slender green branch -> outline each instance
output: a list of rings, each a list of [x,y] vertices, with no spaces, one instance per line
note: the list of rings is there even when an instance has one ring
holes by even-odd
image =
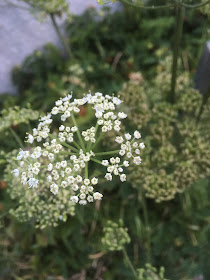
[[[11,133],[15,139],[16,141],[23,150],[24,148],[24,146],[22,141],[18,135],[12,127],[9,127],[9,129]]]
[[[125,261],[125,262],[127,265],[131,270],[135,279],[137,280],[138,278],[136,271],[129,257],[125,248],[122,249],[122,250]]]
[[[175,101],[175,92],[176,88],[177,72],[178,60],[180,44],[181,40],[183,25],[184,11],[184,7],[183,7],[179,5],[177,6],[176,23],[176,28],[174,44],[173,58],[171,74],[171,89],[169,99],[171,103],[174,103]]]
[[[173,7],[175,6],[173,4],[169,4],[156,6],[147,6],[140,4],[132,2],[128,0],[123,0],[121,1],[127,4],[132,6],[141,8],[150,10],[163,9]]]
[[[56,21],[55,16],[53,13],[50,13],[49,15],[51,19],[53,25],[56,31],[58,36],[62,43],[69,57],[69,59],[72,55],[71,50],[66,40],[61,33]]]
[[[58,140],[61,145],[66,147],[76,152],[77,154],[79,152],[76,148],[64,142],[62,142],[59,140],[60,139],[51,134],[48,134],[48,135],[51,139],[55,139]]]
[[[90,151],[92,144],[92,143],[90,140],[87,146],[87,151]],[[97,122],[95,126],[95,135],[96,135],[98,128],[99,127],[98,122]]]
[[[99,142],[100,142],[104,135],[104,133],[101,133],[101,134],[96,141],[92,147],[92,151],[96,146]]]
[[[146,245],[147,249],[147,262],[150,263],[151,259],[151,232],[149,222],[149,220],[147,206],[145,198],[141,188],[140,194],[141,196],[141,201],[143,209],[144,220],[146,229],[147,243]]]
[[[194,9],[202,7],[210,3],[210,0],[207,0],[204,2],[192,5],[183,3],[183,2],[176,0],[175,1],[175,2],[183,7],[188,8]]]
[[[86,161],[85,166],[85,178],[88,178],[88,163]]]
[[[75,141],[73,141],[74,145],[78,148],[79,151],[81,148],[77,142]]]
[[[115,151],[110,151],[98,153],[95,153],[96,156],[107,155],[117,154],[121,151],[119,150],[113,150]]]
[[[80,143],[82,148],[85,153],[85,146],[80,133],[76,120],[72,112],[71,117],[72,119],[74,124],[77,128],[77,132],[76,130]]]
[[[102,165],[101,161],[98,160],[92,157],[90,159],[95,162],[101,165]]]

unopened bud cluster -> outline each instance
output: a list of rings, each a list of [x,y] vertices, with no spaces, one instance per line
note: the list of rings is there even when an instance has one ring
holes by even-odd
[[[15,126],[21,123],[29,123],[29,121],[36,120],[39,118],[39,112],[28,108],[21,108],[17,106],[13,107],[8,110],[4,109],[1,113],[2,113],[2,117],[0,117],[0,132],[12,126]]]
[[[126,244],[130,243],[130,238],[127,232],[127,229],[122,226],[122,222],[121,222],[118,224],[112,221],[108,221],[106,226],[103,228],[104,236],[102,239],[102,243],[105,249],[109,251],[119,251],[123,249]]]

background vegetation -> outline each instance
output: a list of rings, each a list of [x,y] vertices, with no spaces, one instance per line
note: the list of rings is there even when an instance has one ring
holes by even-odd
[[[209,191],[210,157],[209,142],[210,138],[209,121],[210,115],[208,100],[198,120],[199,109],[202,105],[202,95],[193,89],[193,80],[203,47],[209,36],[209,18],[198,10],[186,10],[178,71],[176,95],[177,99],[175,104],[169,103],[167,98],[170,90],[170,76],[175,18],[175,9],[151,10],[141,10],[126,5],[122,11],[110,14],[107,8],[98,13],[92,8],[80,16],[73,16],[71,22],[66,24],[66,36],[71,45],[72,55],[69,60],[54,45],[47,45],[27,57],[22,65],[13,69],[12,76],[18,92],[16,96],[2,95],[1,104],[2,113],[0,131],[1,162],[0,187],[0,279],[92,279],[134,279],[122,249],[109,247],[116,235],[107,235],[107,228],[117,228],[117,233],[121,232],[120,240],[125,240],[123,246],[136,269],[144,267],[147,262],[158,268],[165,266],[165,278],[173,280],[191,280],[210,279],[209,263],[210,259],[210,214]],[[17,138],[24,139],[25,131],[30,131],[38,118],[38,110],[48,112],[56,100],[70,91],[74,91],[74,96],[80,96],[89,90],[97,92],[120,94],[125,101],[124,106],[131,116],[127,123],[131,129],[137,127],[141,130],[147,148],[142,156],[144,163],[138,170],[131,170],[130,181],[122,186],[118,181],[100,185],[104,195],[103,201],[90,206],[76,207],[74,216],[66,215],[67,222],[59,221],[56,227],[37,228],[37,217],[32,217],[23,223],[20,216],[31,211],[30,205],[22,209],[21,215],[16,210],[21,202],[10,194],[16,187],[12,181],[10,171],[13,157],[12,150],[19,148],[20,142]],[[148,280],[164,279],[148,265],[144,272],[139,273],[139,279]],[[80,114],[80,125],[91,124],[92,116],[84,107]],[[103,146],[113,144],[110,136]],[[21,195],[23,199],[27,199],[23,188]],[[118,227],[127,228],[126,234],[123,230]],[[171,200],[166,200],[169,193]]]

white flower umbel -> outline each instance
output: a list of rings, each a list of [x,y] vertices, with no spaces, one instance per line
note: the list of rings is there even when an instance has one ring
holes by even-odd
[[[27,141],[30,145],[36,141],[39,145],[26,151],[22,150],[19,152],[16,159],[19,164],[19,168],[15,168],[13,172],[15,176],[20,176],[22,184],[27,185],[34,189],[38,187],[40,170],[46,174],[46,181],[52,194],[56,196],[60,189],[66,189],[70,188],[73,194],[69,199],[74,203],[85,205],[96,200],[101,200],[103,196],[100,192],[94,190],[97,186],[99,179],[95,177],[91,178],[90,173],[90,161],[103,166],[106,171],[104,175],[107,181],[112,181],[114,176],[118,176],[121,182],[125,182],[126,178],[125,169],[132,163],[139,165],[141,162],[141,150],[145,147],[143,142],[140,142],[141,134],[136,130],[134,134],[126,133],[122,136],[116,136],[115,141],[119,144],[119,149],[99,152],[96,152],[96,148],[100,140],[104,137],[107,132],[112,130],[118,133],[121,129],[121,121],[128,116],[117,108],[122,102],[119,98],[97,92],[93,95],[89,94],[80,99],[72,99],[72,94],[55,102],[55,106],[52,108],[51,113],[41,118],[37,128],[34,128],[32,134],[28,134]],[[80,106],[89,106],[94,110],[96,120],[94,125],[81,132],[77,124],[77,115],[80,111]],[[57,123],[60,117],[61,124],[53,133],[51,129],[54,117]]]

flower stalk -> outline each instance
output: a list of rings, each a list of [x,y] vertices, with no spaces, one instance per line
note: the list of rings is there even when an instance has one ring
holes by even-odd
[[[177,71],[178,63],[179,51],[182,34],[183,28],[184,8],[181,4],[177,4],[176,23],[176,28],[174,42],[173,59],[171,73],[171,87],[169,99],[172,104],[176,102],[175,101],[176,97],[175,98],[176,90]]]

